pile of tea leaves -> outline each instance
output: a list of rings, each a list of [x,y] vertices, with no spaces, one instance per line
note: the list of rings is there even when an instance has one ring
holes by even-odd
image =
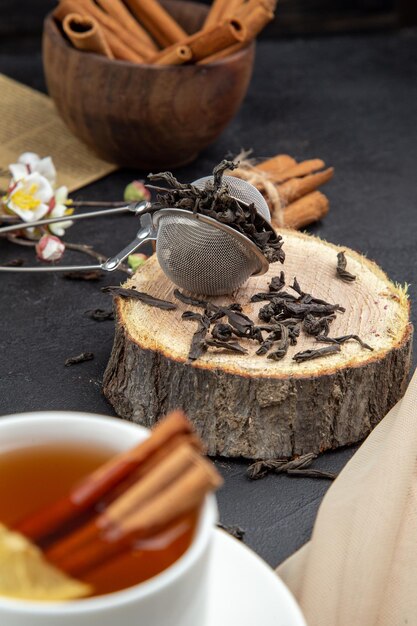
[[[180,183],[170,172],[164,172],[147,176],[152,181],[163,181],[170,187],[164,195],[159,194],[153,206],[153,211],[165,208],[176,208],[204,215],[220,222],[236,230],[250,239],[261,251],[270,263],[279,261],[284,263],[285,255],[282,249],[283,241],[281,236],[275,233],[274,229],[257,211],[254,204],[246,205],[231,197],[227,183],[223,181],[224,171],[236,169],[237,164],[231,161],[224,160],[213,169],[213,180],[208,182],[203,190],[193,185]]]
[[[266,355],[268,359],[278,361],[284,358],[290,346],[296,346],[301,333],[314,337],[317,342],[330,344],[325,346],[296,353],[292,358],[298,363],[334,354],[340,352],[342,343],[352,340],[358,342],[363,349],[374,350],[371,346],[363,342],[358,335],[352,334],[336,337],[329,337],[331,323],[335,320],[338,313],[342,313],[346,310],[338,304],[332,304],[303,291],[295,277],[290,289],[293,293],[284,290],[285,284],[285,275],[282,271],[279,276],[272,278],[268,292],[253,294],[251,302],[267,301],[258,312],[258,324],[242,312],[242,307],[238,302],[227,306],[221,306],[208,301],[187,296],[177,289],[174,292],[175,297],[185,304],[202,309],[201,313],[189,310],[185,311],[182,316],[183,320],[197,322],[197,329],[193,335],[188,356],[188,363],[197,360],[208,348],[216,348],[239,354],[246,354],[247,350],[239,343],[237,339],[249,339],[259,344],[256,354],[260,356]]]

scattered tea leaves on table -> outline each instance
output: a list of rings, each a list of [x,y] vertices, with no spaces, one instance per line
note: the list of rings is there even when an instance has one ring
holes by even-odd
[[[174,289],[174,296],[183,303],[184,303],[188,305],[194,306],[202,308],[207,308],[209,304],[209,302],[191,297],[184,294],[178,289]]]
[[[250,479],[255,480],[263,478],[270,473],[274,473],[278,474],[285,473],[289,475],[316,478],[323,478],[332,480],[336,478],[335,474],[320,470],[313,469],[309,469],[312,463],[318,456],[313,453],[306,454],[291,460],[286,459],[264,460],[259,460],[251,464],[247,470],[247,475]]]
[[[115,319],[114,312],[112,309],[106,310],[99,308],[94,310],[86,311],[86,315],[92,319],[99,322],[110,320],[114,320]]]
[[[64,364],[66,367],[81,363],[95,359],[94,358],[94,354],[90,352],[85,352],[76,356],[66,359]]]
[[[62,277],[68,280],[91,281],[97,281],[101,280],[104,276],[103,272],[100,270],[93,270],[89,271],[75,271],[65,272]]]
[[[356,280],[356,276],[346,270],[347,264],[345,253],[342,251],[337,254],[337,265],[336,270],[337,276],[341,279],[346,282],[351,282]]]
[[[279,276],[273,277],[269,285],[269,291],[272,292],[279,292],[285,285],[285,275],[283,271],[281,271]]]
[[[217,527],[223,530],[239,541],[244,541],[244,536],[247,532],[240,527],[241,526],[233,525],[225,525],[219,522],[218,524],[217,522]]]
[[[130,298],[138,300],[145,304],[165,310],[177,310],[177,305],[172,302],[156,298],[144,292],[138,291],[136,289],[132,289],[115,286],[103,287],[101,291],[105,293],[109,293],[115,296],[119,296],[123,298]]]
[[[221,341],[225,341],[230,340],[233,334],[232,327],[228,324],[216,322],[211,332],[213,338]]]

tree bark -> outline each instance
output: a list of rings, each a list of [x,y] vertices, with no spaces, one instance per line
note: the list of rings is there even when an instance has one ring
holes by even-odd
[[[189,416],[206,444],[210,455],[263,459],[294,456],[311,452],[316,453],[361,441],[404,393],[410,367],[412,327],[409,321],[409,304],[403,290],[392,284],[378,266],[352,251],[346,250],[347,269],[358,276],[354,283],[343,283],[336,275],[336,254],[342,249],[315,238],[291,231],[284,231],[286,258],[284,267],[288,286],[295,275],[303,290],[327,301],[340,304],[347,309],[332,324],[330,336],[357,334],[374,348],[373,352],[363,349],[355,341],[344,344],[339,354],[299,364],[292,359],[294,352],[323,346],[304,334],[281,362],[275,362],[254,354],[257,346],[248,340],[239,340],[250,352],[245,356],[210,350],[193,364],[186,363],[191,338],[196,323],[180,319],[183,311],[193,308],[175,300],[172,283],[164,276],[154,255],[125,285],[177,303],[178,311],[162,311],[132,300],[116,299],[117,322],[114,345],[104,378],[104,393],[120,416],[150,427],[171,408],[182,407]],[[267,290],[271,278],[284,268],[275,263],[266,275],[251,279],[231,297],[213,298],[216,303],[240,302],[245,313],[255,320],[261,303],[249,303],[251,294]]]

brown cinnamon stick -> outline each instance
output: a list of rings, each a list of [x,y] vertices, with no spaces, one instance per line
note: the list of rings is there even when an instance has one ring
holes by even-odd
[[[122,0],[96,0],[96,3],[109,15],[117,22],[129,31],[133,36],[142,41],[150,53],[156,53],[158,48],[153,40],[148,33],[131,14],[126,7]]]
[[[213,0],[212,4],[208,13],[202,29],[206,30],[215,26],[219,24],[223,18],[229,4],[230,0]]]
[[[190,512],[201,504],[206,494],[220,486],[222,481],[218,473],[208,461],[198,457],[194,457],[190,467],[168,486],[157,493],[143,504],[121,519],[114,519],[111,524],[104,522],[101,528],[101,534],[95,538],[91,537],[87,543],[83,544],[82,548],[69,553],[59,561],[59,567],[74,575],[79,575],[92,570],[107,560],[130,546],[132,542],[158,532],[183,515]],[[51,554],[47,554],[51,560]]]
[[[110,59],[114,58],[113,54],[105,38],[104,34],[96,20],[89,16],[85,16],[75,13],[69,13],[64,19],[62,25],[64,31],[71,43],[78,49],[88,52],[92,52],[103,55]]]
[[[153,497],[180,477],[193,463],[197,454],[189,444],[185,442],[174,449],[145,475],[137,480],[127,489],[109,506],[105,508],[104,512],[95,519],[70,535],[64,538],[47,551],[48,559],[65,569],[65,560],[77,550],[81,549],[87,543],[100,536],[103,530],[121,522],[127,515],[136,510],[148,500]],[[160,450],[165,452],[165,446]]]
[[[191,50],[189,46],[185,44],[176,44],[169,47],[159,54],[157,58],[152,62],[156,65],[162,65],[166,66],[171,65],[181,65],[193,59],[193,55]]]
[[[327,197],[322,193],[318,191],[313,191],[288,205],[284,211],[284,223],[287,228],[300,229],[323,218],[328,213],[329,207],[329,203]]]
[[[180,411],[175,411],[158,423],[152,432],[150,437],[132,449],[118,455],[92,473],[71,489],[69,493],[57,501],[41,509],[16,525],[15,529],[33,540],[37,540],[55,531],[65,523],[87,510],[144,463],[150,459],[153,454],[161,449],[166,442],[179,435],[192,432],[191,426],[184,414]]]
[[[333,176],[334,172],[334,168],[327,168],[326,170],[299,178],[293,178],[279,185],[278,188],[282,202],[287,205],[293,202],[303,196],[313,191],[330,180]]]
[[[270,171],[270,177],[273,182],[278,184],[283,183],[293,178],[302,177],[318,171],[325,167],[325,163],[320,159],[309,159],[295,164],[282,171]]]
[[[264,161],[256,165],[256,169],[266,172],[272,177],[279,174],[283,172],[291,167],[295,166],[297,162],[294,158],[289,155],[285,154],[279,154],[274,157]]]
[[[129,49],[133,58],[138,59],[142,62],[150,57],[153,53],[146,45],[100,8],[91,0],[62,0],[53,14],[58,18],[62,20],[68,12],[68,8],[74,5],[78,6],[78,12],[94,17],[101,26],[107,31],[112,33],[113,37],[109,40],[109,44],[117,58],[115,51],[113,49],[113,45],[116,39],[118,42],[118,46]]]
[[[185,41],[188,35],[183,29],[161,5],[155,0],[125,0],[129,8],[139,21],[161,46],[165,47],[175,43]]]
[[[220,24],[206,30],[200,31],[189,37],[183,42],[191,51],[192,55],[192,59],[196,62],[212,54],[229,46],[234,43],[243,41],[246,35],[245,29],[243,25],[239,20],[233,19],[229,19]],[[180,57],[172,53],[179,47],[177,44],[164,50],[155,57],[153,62],[158,65],[167,65],[174,59],[178,60],[177,64],[181,63]]]

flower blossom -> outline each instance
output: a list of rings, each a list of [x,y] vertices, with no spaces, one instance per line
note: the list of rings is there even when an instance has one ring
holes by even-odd
[[[47,214],[50,209],[50,203],[54,194],[53,189],[49,181],[38,172],[30,174],[11,185],[3,201],[8,211],[17,215],[25,222],[29,222],[41,219]]]
[[[74,209],[68,208],[68,191],[67,187],[63,186],[57,189],[53,198],[50,204],[50,209],[48,217],[57,218],[71,215]],[[65,229],[69,228],[74,222],[67,220],[65,221],[48,225],[49,230],[55,235],[62,237],[65,233]]]
[[[51,157],[40,158],[38,154],[30,152],[25,152],[19,156],[17,163],[8,165],[14,182],[17,182],[25,177],[29,174],[38,173],[47,179],[53,187],[55,186],[56,180],[56,170]]]
[[[43,261],[50,262],[58,261],[62,256],[65,250],[65,246],[63,242],[56,236],[44,234],[40,239],[36,245],[36,252],[39,259]]]

